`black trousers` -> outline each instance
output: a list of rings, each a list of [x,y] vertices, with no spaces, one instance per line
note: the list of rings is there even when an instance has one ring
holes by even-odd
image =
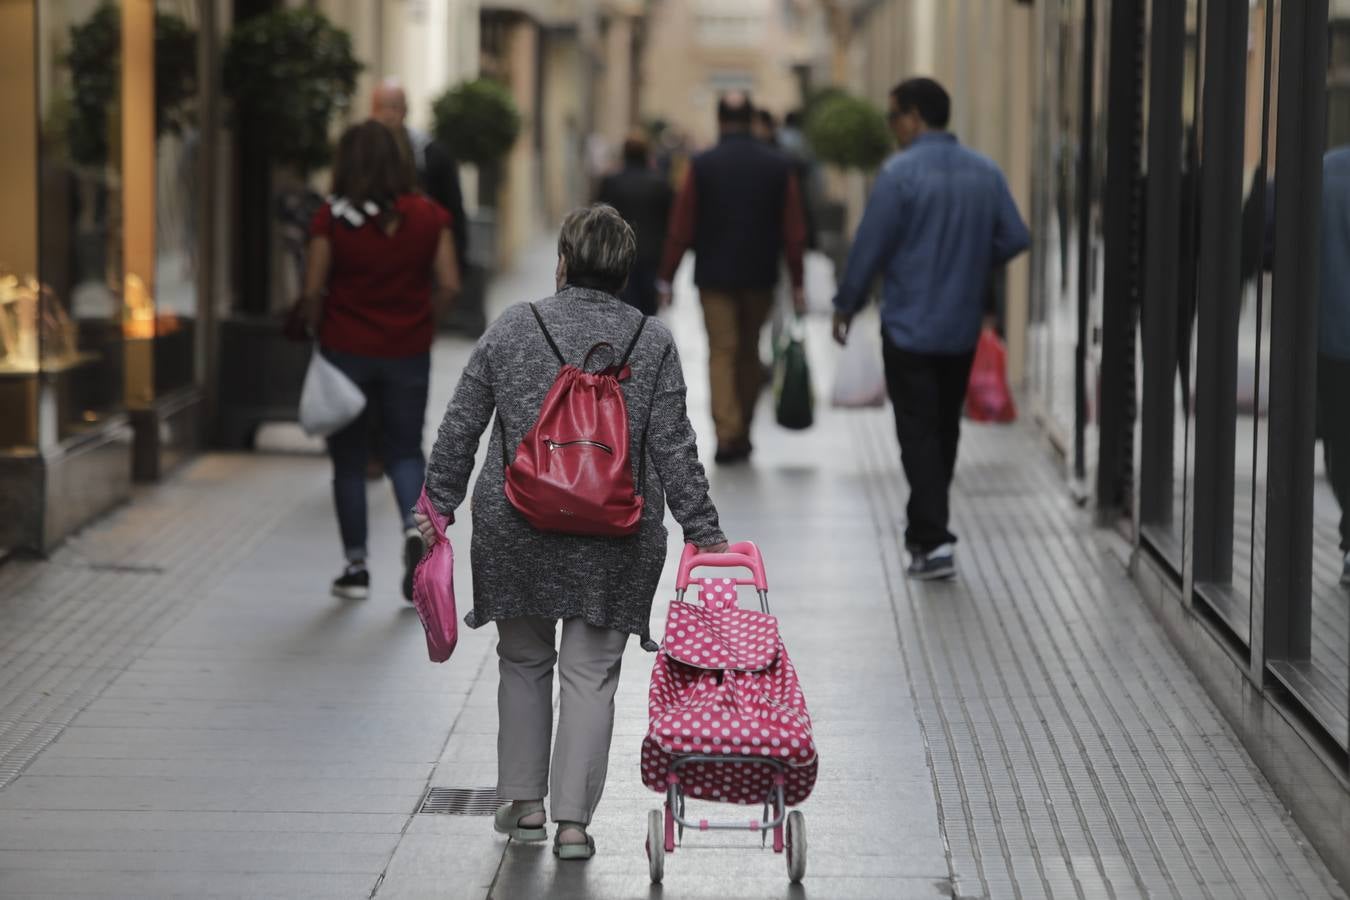
[[[949,529],[949,491],[955,469],[962,411],[975,351],[952,355],[915,353],[895,347],[887,337],[883,337],[883,352],[888,391],[892,401],[902,464],[910,489],[907,511],[906,544],[911,550],[926,553],[945,543],[954,543],[956,538]]]
[[[1317,432],[1322,441],[1326,474],[1340,509],[1339,530],[1341,552],[1350,552],[1350,516],[1346,507],[1350,502],[1350,419],[1345,410],[1346,397],[1350,395],[1350,361],[1318,354],[1318,403]]]

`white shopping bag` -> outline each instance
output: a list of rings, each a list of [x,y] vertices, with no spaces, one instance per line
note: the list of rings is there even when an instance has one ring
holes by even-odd
[[[354,421],[364,410],[366,399],[360,388],[338,368],[324,358],[316,346],[307,370],[299,405],[299,422],[303,430],[310,436],[328,437]]]
[[[833,406],[841,408],[859,408],[881,406],[886,402],[887,392],[877,316],[864,313],[856,317],[851,324],[846,346],[840,351],[831,401]]]

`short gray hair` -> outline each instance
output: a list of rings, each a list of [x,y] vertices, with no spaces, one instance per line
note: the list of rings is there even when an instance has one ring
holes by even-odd
[[[565,263],[568,283],[578,287],[587,287],[611,293],[620,292],[627,281],[636,252],[636,237],[631,227],[613,207],[605,204],[597,204],[569,212],[562,224],[558,245],[558,253]]]

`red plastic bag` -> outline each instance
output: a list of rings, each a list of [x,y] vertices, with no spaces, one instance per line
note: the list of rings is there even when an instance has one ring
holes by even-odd
[[[968,386],[966,401],[966,416],[974,422],[1009,423],[1016,420],[1016,406],[1006,377],[1006,349],[994,330],[986,327],[982,332],[976,349]]]
[[[417,511],[429,517],[435,529],[436,540],[424,555],[415,572],[414,579],[413,601],[425,631],[429,657],[432,662],[444,662],[452,655],[457,643],[458,627],[453,579],[453,550],[444,532],[449,521],[434,508],[423,489],[416,506]]]

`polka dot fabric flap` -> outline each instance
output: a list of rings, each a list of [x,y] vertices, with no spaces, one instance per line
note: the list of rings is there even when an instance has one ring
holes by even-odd
[[[749,672],[767,669],[777,657],[780,645],[777,619],[764,613],[736,607],[736,588],[731,579],[704,579],[699,591],[703,605],[678,602],[670,604],[662,652],[683,664],[703,669],[721,669]]]
[[[790,806],[804,801],[814,786],[818,764],[811,723],[798,677],[779,635],[775,617],[735,607],[735,587],[721,579],[704,579],[699,593],[704,604],[672,602],[662,649],[653,668],[649,694],[649,730],[642,749],[641,769],[645,786],[664,793],[670,765],[677,757],[690,755],[723,756],[727,761],[693,765],[680,770],[687,794],[702,799],[745,804],[760,804],[773,788],[774,768],[759,764],[771,760],[787,767],[786,800]]]

